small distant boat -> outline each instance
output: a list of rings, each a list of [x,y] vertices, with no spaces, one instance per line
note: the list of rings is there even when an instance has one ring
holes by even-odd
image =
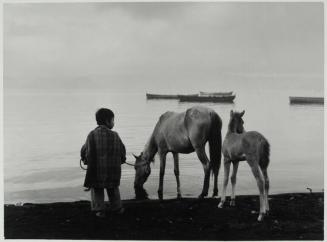
[[[200,92],[200,96],[230,96],[234,93],[232,91],[230,92],[206,92],[200,91],[199,94]]]
[[[290,96],[289,98],[290,102],[290,104],[324,104],[324,97],[294,97]]]
[[[174,95],[158,94],[152,94],[146,93],[147,100],[148,99],[178,99],[178,95]]]
[[[161,94],[152,94],[146,93],[147,100],[148,99],[178,99],[183,96],[183,97],[186,96],[198,96],[198,94],[193,94],[183,95],[177,94],[177,95]]]
[[[231,95],[234,93],[232,92],[200,92],[197,94],[189,94],[185,95],[181,94],[174,95],[162,94],[154,94],[146,93],[147,100],[148,99],[179,99],[179,101],[184,102],[233,102],[235,95]]]
[[[180,95],[179,97],[179,101],[182,102],[218,102],[227,103],[231,103],[234,101],[235,97],[235,95],[230,95],[214,96],[210,96],[192,95]]]

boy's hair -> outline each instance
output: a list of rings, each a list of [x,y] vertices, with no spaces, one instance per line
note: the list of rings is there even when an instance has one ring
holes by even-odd
[[[107,120],[112,120],[110,119],[114,118],[114,113],[109,109],[105,108],[101,108],[96,112],[95,117],[96,115],[96,120],[98,125],[105,125]]]

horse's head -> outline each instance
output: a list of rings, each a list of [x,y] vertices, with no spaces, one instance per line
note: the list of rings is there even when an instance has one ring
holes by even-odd
[[[138,156],[134,155],[135,159],[136,157],[135,166],[136,175],[135,173],[134,187],[137,200],[138,199],[142,199],[147,198],[148,195],[143,187],[144,184],[147,180],[151,172],[150,162],[152,161],[148,160],[142,153]]]
[[[238,112],[234,112],[231,109],[230,114],[229,131],[238,133],[242,133],[244,132],[244,128],[243,126],[244,122],[242,118],[245,112],[246,111]]]

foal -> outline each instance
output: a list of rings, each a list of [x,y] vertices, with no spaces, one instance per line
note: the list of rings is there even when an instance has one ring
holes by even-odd
[[[260,210],[258,218],[258,221],[262,221],[264,216],[269,210],[268,198],[269,186],[269,180],[267,172],[267,168],[269,164],[270,145],[264,136],[255,131],[244,132],[244,130],[242,118],[245,112],[238,113],[231,110],[230,115],[230,120],[227,133],[223,143],[222,151],[224,158],[224,181],[221,201],[217,207],[221,208],[224,206],[226,194],[226,188],[228,183],[230,167],[230,164],[233,163],[233,172],[231,177],[232,189],[230,206],[235,206],[235,191],[236,177],[239,161],[243,161],[246,160],[249,165],[256,180],[260,194]]]

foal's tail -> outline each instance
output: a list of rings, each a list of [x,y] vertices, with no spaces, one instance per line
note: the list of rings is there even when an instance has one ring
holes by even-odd
[[[266,169],[268,167],[269,163],[270,149],[270,145],[268,141],[264,138],[261,143],[260,152],[260,159],[259,164],[261,168]]]
[[[211,125],[209,137],[209,145],[210,161],[210,165],[214,174],[216,173],[218,174],[221,162],[221,158],[222,140],[221,134],[222,122],[220,118],[217,113],[213,112],[211,114]]]

